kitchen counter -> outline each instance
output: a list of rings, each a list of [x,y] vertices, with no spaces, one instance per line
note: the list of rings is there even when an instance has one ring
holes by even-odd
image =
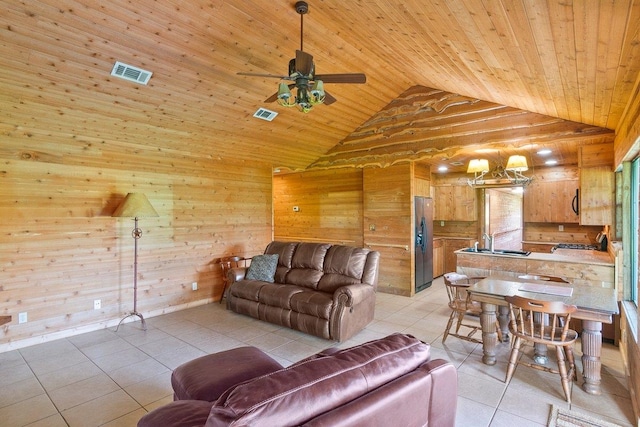
[[[561,277],[576,285],[592,286],[608,288],[615,288],[615,273],[614,262],[609,253],[591,250],[559,249],[552,253],[531,252],[529,256],[521,256],[474,252],[456,251],[457,260],[456,271],[467,276],[479,276],[484,277],[497,274],[516,277],[524,274]]]
[[[604,252],[593,250],[565,249],[556,249],[553,253],[532,252],[527,256],[502,254],[485,252],[466,252],[464,248],[455,252],[458,254],[469,254],[477,256],[503,257],[508,258],[548,261],[557,262],[561,261],[582,264],[595,264],[600,265],[613,266],[614,262],[608,252]]]
[[[602,265],[614,265],[614,261],[609,253],[600,251],[592,250],[568,249],[556,249],[552,254],[542,254],[545,255],[554,255],[568,258],[575,262],[594,263]]]

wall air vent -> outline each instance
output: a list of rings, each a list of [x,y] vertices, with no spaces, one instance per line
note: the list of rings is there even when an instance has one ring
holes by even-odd
[[[277,112],[271,111],[263,108],[259,108],[254,114],[253,117],[268,121],[272,121],[278,114]]]
[[[142,84],[146,85],[152,75],[152,72],[148,71],[122,63],[117,61],[114,66],[112,70],[111,75]]]

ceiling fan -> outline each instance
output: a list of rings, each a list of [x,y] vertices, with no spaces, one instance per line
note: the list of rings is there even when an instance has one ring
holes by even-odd
[[[302,112],[308,113],[314,105],[322,103],[329,105],[336,102],[336,98],[324,91],[324,83],[357,83],[361,84],[366,82],[366,75],[361,73],[325,74],[315,74],[315,66],[312,55],[303,51],[303,17],[308,11],[308,4],[304,1],[297,1],[295,5],[295,10],[301,16],[300,35],[301,40],[300,49],[296,51],[296,57],[289,61],[289,75],[281,75],[239,72],[238,75],[275,78],[283,80],[279,85],[278,92],[267,98],[265,102],[277,101],[280,105],[287,107],[297,106]],[[295,97],[291,93],[291,88],[297,88],[297,93]],[[284,81],[293,81],[289,85]]]

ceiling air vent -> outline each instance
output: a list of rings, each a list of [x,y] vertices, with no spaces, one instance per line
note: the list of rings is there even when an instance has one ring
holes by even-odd
[[[272,121],[278,114],[277,112],[271,111],[263,108],[259,108],[254,114],[253,116],[260,119],[268,121]]]
[[[148,71],[119,62],[116,62],[112,70],[111,75],[125,79],[131,81],[139,83],[146,85],[152,75],[152,72]]]

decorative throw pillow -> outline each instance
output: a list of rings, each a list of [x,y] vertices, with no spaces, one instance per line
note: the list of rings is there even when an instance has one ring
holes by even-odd
[[[278,254],[271,254],[269,255],[262,255],[254,256],[252,259],[245,278],[247,279],[263,281],[273,283],[278,261]]]

